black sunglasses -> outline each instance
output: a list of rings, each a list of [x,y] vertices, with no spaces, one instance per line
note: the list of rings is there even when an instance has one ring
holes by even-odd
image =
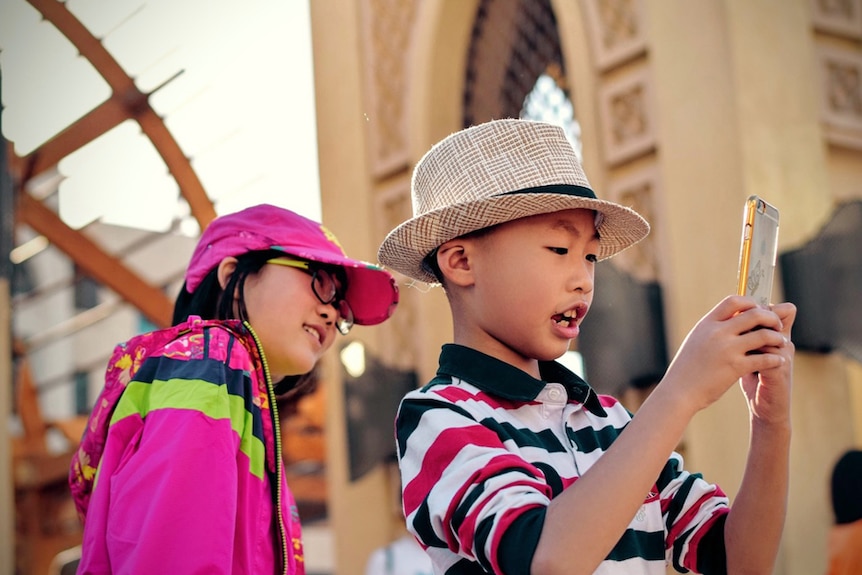
[[[333,272],[322,267],[316,266],[311,262],[283,257],[269,259],[267,263],[300,269],[311,275],[312,280],[311,285],[313,292],[320,302],[326,305],[333,305],[338,313],[338,318],[335,323],[336,327],[341,334],[346,335],[354,325],[354,316],[352,310],[341,292],[344,282],[340,281]]]

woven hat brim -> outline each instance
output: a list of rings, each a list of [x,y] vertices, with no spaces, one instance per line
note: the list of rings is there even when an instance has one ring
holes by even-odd
[[[619,204],[603,200],[557,193],[521,193],[515,192],[443,207],[413,218],[403,223],[389,233],[378,250],[378,259],[385,266],[409,277],[427,283],[436,283],[437,279],[422,266],[423,259],[432,251],[447,241],[480,229],[526,217],[579,208],[595,210],[603,215],[597,230],[600,235],[598,260],[606,259],[641,241],[648,235],[650,228],[646,220],[633,210]]]

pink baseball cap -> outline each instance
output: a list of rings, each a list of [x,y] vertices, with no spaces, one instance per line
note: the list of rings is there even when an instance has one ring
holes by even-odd
[[[344,296],[354,315],[354,323],[362,325],[377,325],[391,316],[399,300],[398,288],[394,277],[381,266],[347,257],[335,236],[320,223],[283,208],[267,204],[261,204],[214,219],[203,232],[192,256],[185,277],[185,289],[191,294],[200,285],[204,277],[226,257],[236,257],[251,251],[279,250],[300,259],[340,266],[346,271],[347,289]]]

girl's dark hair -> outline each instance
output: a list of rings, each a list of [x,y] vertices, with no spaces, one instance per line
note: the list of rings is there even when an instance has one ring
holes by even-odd
[[[249,275],[256,275],[270,259],[286,256],[284,252],[275,250],[249,252],[238,256],[235,269],[229,278],[223,290],[218,280],[218,268],[211,270],[192,293],[188,292],[184,283],[175,301],[172,324],[177,325],[185,321],[191,315],[199,316],[205,320],[222,320],[235,319],[245,322],[249,320],[244,300],[244,292],[245,282]],[[292,400],[312,392],[316,386],[317,378],[313,369],[309,374],[291,376],[287,376],[278,382],[274,382],[276,395],[284,394]]]
[[[226,286],[222,289],[218,280],[218,267],[211,270],[204,278],[193,293],[189,294],[184,284],[175,302],[173,321],[174,325],[183,322],[191,315],[196,315],[204,319],[237,319],[241,321],[248,321],[244,300],[244,288],[247,277],[258,273],[265,263],[271,259],[284,256],[283,252],[272,250],[249,252],[238,256],[235,270],[228,279]],[[237,297],[232,297],[235,292]]]

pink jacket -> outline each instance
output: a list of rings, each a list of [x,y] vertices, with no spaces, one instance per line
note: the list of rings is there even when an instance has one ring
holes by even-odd
[[[828,562],[827,575],[859,575],[862,571],[862,519],[850,523],[833,525],[830,530],[828,538]]]
[[[106,385],[95,406],[70,472],[70,485],[85,527],[79,574],[194,574],[305,574],[298,509],[285,481],[277,409],[266,362],[251,330],[237,322],[204,321],[192,316],[186,324],[139,336],[117,347],[107,368]]]

